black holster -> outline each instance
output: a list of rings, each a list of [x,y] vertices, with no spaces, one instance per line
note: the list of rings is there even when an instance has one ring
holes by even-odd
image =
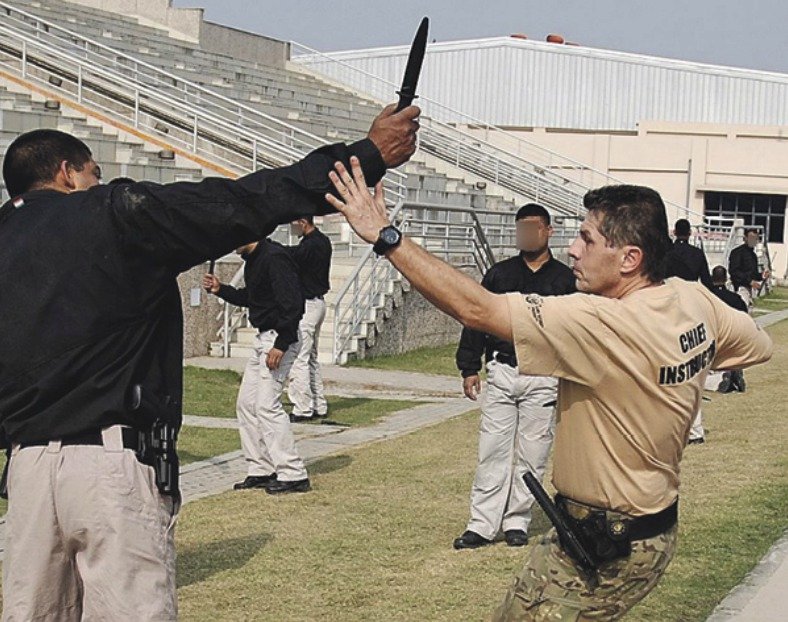
[[[137,457],[139,461],[154,468],[156,484],[160,494],[179,497],[179,461],[176,448],[177,440],[177,428],[172,424],[170,415],[174,408],[170,396],[165,396],[162,401],[139,385],[133,385],[131,396],[131,408],[144,418],[153,419],[152,425],[144,431],[140,431],[139,447]]]

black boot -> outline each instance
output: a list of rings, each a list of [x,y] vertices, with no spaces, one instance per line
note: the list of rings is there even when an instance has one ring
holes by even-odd
[[[237,483],[233,486],[234,490],[239,490],[259,488],[264,488],[277,480],[277,475],[274,473],[266,476],[247,476],[244,481]]]
[[[469,530],[467,530],[459,537],[454,540],[453,546],[455,550],[468,549],[474,549],[491,544],[491,540],[486,539],[477,533]]]
[[[310,480],[307,478],[299,480],[291,481],[284,481],[278,480],[270,483],[266,488],[266,492],[270,494],[282,494],[304,492],[311,490]]]

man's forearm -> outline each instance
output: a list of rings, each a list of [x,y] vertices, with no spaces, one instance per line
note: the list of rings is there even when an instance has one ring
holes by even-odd
[[[457,320],[466,327],[495,335],[503,339],[512,340],[511,324],[508,315],[508,309],[501,297],[488,291],[473,279],[434,256],[407,238],[403,238],[402,243],[386,254],[389,260],[425,298],[439,309]]]

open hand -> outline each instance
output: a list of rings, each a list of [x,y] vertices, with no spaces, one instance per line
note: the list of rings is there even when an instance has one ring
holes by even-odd
[[[374,195],[369,192],[359,160],[354,156],[351,157],[352,177],[341,162],[337,162],[335,166],[336,171],[329,172],[329,176],[341,199],[337,198],[330,194],[326,194],[326,200],[338,211],[343,215],[356,233],[364,240],[369,243],[374,243],[378,239],[380,230],[390,224],[387,214],[382,183],[378,183],[375,188]]]

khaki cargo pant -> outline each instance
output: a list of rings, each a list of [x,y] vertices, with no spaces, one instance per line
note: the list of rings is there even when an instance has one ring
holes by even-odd
[[[114,426],[104,431],[104,446],[60,446],[59,442],[13,450],[9,468],[9,507],[6,519],[6,546],[3,564],[3,622],[34,621],[44,622],[97,621],[168,621],[177,619],[174,530],[178,509],[172,498],[160,495],[156,487],[152,467],[140,464],[132,451],[123,448],[120,427]]]
[[[618,620],[655,587],[675,553],[678,526],[674,525],[670,530],[653,538],[633,542],[631,555],[627,558],[607,563],[599,569],[599,586],[590,590],[572,561],[559,546],[555,529],[551,530],[528,549],[524,568],[493,617],[494,622],[530,621],[535,622],[574,622]]]
[[[469,521],[466,528],[488,539],[494,539],[499,531],[522,530],[527,532],[531,519],[531,510],[534,500],[522,479],[526,470],[530,470],[541,481],[546,466],[554,435],[555,419],[554,415],[558,384],[556,378],[521,375],[516,368],[496,361],[488,363],[487,387],[482,406],[477,468],[471,492]]]
[[[321,370],[318,360],[318,345],[320,332],[326,313],[326,304],[323,298],[314,298],[305,301],[305,311],[299,325],[299,340],[301,345],[297,355],[292,365],[288,390],[288,396],[293,405],[293,414],[304,417],[309,417],[316,413],[321,416],[326,414],[328,407],[324,392]]]
[[[247,475],[252,476],[266,476],[275,472],[281,481],[294,481],[307,478],[307,472],[303,461],[298,453],[290,421],[281,401],[285,382],[300,346],[299,342],[292,344],[283,355],[278,370],[270,370],[266,364],[266,356],[274,345],[277,335],[276,331],[270,330],[258,334],[255,339],[255,349],[246,366],[238,396],[236,406],[242,450],[247,464]]]

